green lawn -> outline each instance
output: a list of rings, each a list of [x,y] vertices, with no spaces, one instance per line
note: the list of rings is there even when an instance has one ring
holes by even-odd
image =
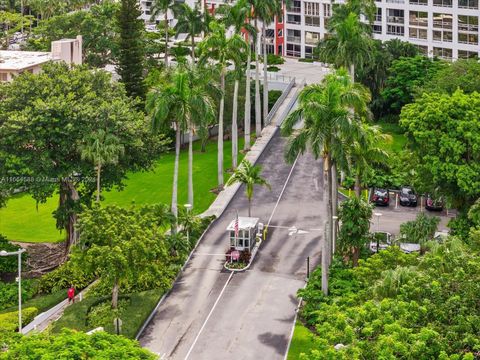
[[[304,326],[300,321],[296,321],[295,327],[293,336],[288,355],[287,360],[298,360],[301,353],[307,353],[314,348],[314,344],[312,340],[312,334],[309,329]]]
[[[122,319],[122,335],[133,339],[142,325],[158,302],[163,293],[161,289],[155,289],[138,293],[127,295],[130,299],[130,303],[126,309]],[[80,331],[87,331],[92,330],[86,323],[86,317],[91,306],[96,304],[101,300],[109,301],[111,297],[86,297],[82,302],[78,302],[66,308],[62,317],[57,321],[52,324],[52,333],[59,333],[63,328],[68,328]],[[114,333],[113,322],[103,325],[106,332]]]
[[[24,302],[22,300],[22,307],[25,308],[29,307],[33,307],[37,308],[39,313],[41,313],[51,308],[59,303],[63,300],[67,298],[67,289],[63,289],[57,291],[50,294],[42,294],[38,295],[31,299]],[[12,306],[14,307],[7,308],[0,311],[0,313],[15,311],[17,310],[17,306]]]
[[[52,213],[58,205],[58,200],[56,196],[48,199],[46,203],[36,205],[35,201],[28,195],[16,195],[9,200],[7,207],[0,209],[0,232],[10,240],[29,242],[55,242],[63,240],[63,234],[56,229]],[[171,199],[174,159],[174,153],[169,153],[161,157],[152,171],[146,172],[131,173],[125,182],[126,186],[123,191],[114,190],[104,194],[104,204],[116,204],[122,206],[133,204],[141,205],[145,204],[162,203],[170,204]],[[217,186],[217,163],[216,140],[208,143],[206,153],[200,153],[200,142],[194,143],[194,187],[195,195],[194,204],[196,213],[200,213],[207,209],[217,195],[209,191]],[[179,204],[187,203],[187,183],[188,155],[186,149],[181,152],[179,178],[179,194],[178,198]],[[231,141],[224,141],[224,163],[225,169],[231,168]],[[239,138],[239,149],[243,149],[243,138]],[[243,158],[243,154],[239,154],[239,159]],[[230,175],[225,173],[225,179]]]
[[[405,136],[402,128],[397,124],[393,123],[379,122],[378,124],[381,128],[383,132],[392,135],[392,142],[385,144],[385,150],[389,150],[396,153],[400,152],[405,146],[407,140]]]

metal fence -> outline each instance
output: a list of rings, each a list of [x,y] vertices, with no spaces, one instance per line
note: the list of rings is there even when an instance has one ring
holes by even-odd
[[[295,78],[291,76],[275,73],[277,72],[267,72],[267,77],[268,81],[278,82],[285,83],[291,83],[292,80],[295,80]],[[255,78],[256,72],[255,70],[250,70],[250,74],[251,78]],[[260,71],[259,78],[261,82],[264,78],[263,71]]]

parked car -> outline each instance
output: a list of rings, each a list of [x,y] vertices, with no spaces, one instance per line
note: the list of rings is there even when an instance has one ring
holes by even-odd
[[[388,206],[389,204],[389,191],[386,189],[379,188],[375,188],[373,192],[372,198],[371,201],[376,204],[374,205],[381,206]]]
[[[427,194],[425,206],[426,209],[432,211],[442,211],[444,206],[443,201],[441,198],[434,198],[431,194]]]
[[[413,207],[417,206],[417,202],[418,200],[417,196],[415,192],[412,187],[406,186],[405,186],[400,189],[399,197],[400,205],[403,206],[413,206]]]

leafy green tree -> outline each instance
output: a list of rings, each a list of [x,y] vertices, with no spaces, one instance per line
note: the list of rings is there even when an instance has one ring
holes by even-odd
[[[151,8],[151,20],[153,20],[159,16],[163,14],[164,18],[163,23],[165,31],[164,37],[165,43],[164,52],[164,56],[165,66],[168,67],[169,63],[168,57],[169,55],[169,24],[168,15],[169,11],[172,11],[175,5],[175,0],[153,0]]]
[[[54,16],[47,20],[43,20],[38,23],[38,26],[33,29],[32,34],[27,40],[26,49],[34,51],[50,51],[51,47],[51,42],[63,38],[75,38],[78,34],[82,34],[83,40],[83,59],[85,63],[92,67],[104,67],[105,65],[114,63],[118,53],[118,33],[116,21],[116,15],[119,10],[119,4],[109,1],[105,1],[100,4],[94,5],[88,10],[81,10],[65,14]]]
[[[343,202],[340,207],[339,214],[339,221],[341,221],[341,225],[338,238],[339,248],[341,253],[352,258],[353,267],[358,266],[358,262],[361,249],[369,242],[370,238],[369,236],[370,220],[372,216],[372,206],[368,203],[359,198],[355,197]]]
[[[438,189],[438,193],[450,201],[454,207],[466,211],[480,195],[480,148],[480,93],[465,94],[459,89],[451,95],[434,93],[425,93],[413,103],[405,106],[400,116],[400,123],[405,128],[409,143],[417,162],[418,177],[431,188]]]
[[[164,227],[171,220],[164,205],[153,205],[137,209],[126,209],[115,206],[109,206],[103,207],[97,206],[83,212],[79,221],[78,228],[80,235],[80,241],[78,247],[72,254],[72,261],[88,271],[97,274],[103,282],[109,284],[112,292],[112,308],[117,309],[119,292],[122,282],[138,277],[143,268],[150,266],[160,266],[168,260],[168,248],[162,235]]]
[[[412,58],[401,58],[393,62],[389,71],[389,76],[386,81],[385,87],[381,94],[386,107],[393,113],[399,113],[404,105],[412,102],[414,98],[415,92],[423,83],[434,76],[441,68],[445,66],[445,63],[436,59],[432,59],[422,56],[417,56]]]
[[[148,123],[143,114],[135,110],[136,103],[127,96],[121,84],[112,82],[110,74],[102,71],[93,72],[84,66],[69,68],[65,63],[50,63],[44,65],[41,74],[33,74],[26,72],[0,88],[0,95],[2,99],[0,106],[0,177],[5,176],[14,177],[16,181],[0,183],[2,189],[12,191],[21,187],[39,202],[44,202],[54,194],[59,194],[59,206],[54,215],[57,221],[57,228],[66,230],[67,248],[76,240],[75,224],[81,203],[88,205],[96,188],[94,179],[96,174],[90,161],[82,160],[78,146],[100,128],[117,137],[125,149],[125,156],[121,157],[116,165],[104,165],[103,170],[103,189],[110,189],[114,186],[121,186],[128,171],[148,170],[165,146],[165,140],[160,136],[152,136],[149,130]]]
[[[144,23],[140,18],[141,12],[139,9],[137,0],[122,0],[120,8],[117,14],[117,19],[119,30],[119,51],[117,72],[121,77],[128,95],[134,98],[138,97],[139,99],[144,100],[146,91],[144,79],[144,69],[145,55],[143,41]]]
[[[30,26],[32,24],[32,20],[30,16],[24,16],[18,13],[5,11],[0,11],[0,26],[2,27],[2,31],[0,37],[0,45],[2,49],[7,49],[10,44],[10,38],[14,33],[19,31],[24,27]]]
[[[424,212],[420,212],[417,216],[415,220],[409,221],[404,223],[400,225],[400,235],[405,242],[413,243],[421,245],[421,255],[425,252],[427,242],[432,240],[438,225],[440,221],[440,217],[431,216],[427,216]]]
[[[322,288],[324,295],[328,295],[328,267],[331,250],[331,244],[333,233],[333,226],[332,217],[333,207],[332,160],[338,161],[345,157],[343,143],[350,135],[355,133],[359,123],[355,120],[355,116],[351,109],[353,109],[359,114],[365,113],[368,97],[363,87],[352,83],[350,78],[346,71],[341,70],[326,77],[323,83],[311,85],[302,90],[299,97],[298,106],[287,118],[282,127],[282,134],[290,137],[285,154],[288,161],[293,161],[298,156],[305,153],[307,149],[311,151],[316,159],[323,158],[324,195],[325,211],[328,220],[325,225],[328,236],[322,243]],[[303,120],[303,127],[297,130],[293,129],[299,120]]]
[[[213,59],[216,63],[220,73],[220,87],[222,92],[220,102],[218,126],[218,171],[217,175],[219,188],[223,188],[224,181],[223,156],[224,117],[225,99],[225,80],[227,69],[227,62],[232,61],[239,64],[246,52],[246,45],[241,36],[235,33],[231,37],[227,37],[225,25],[213,21],[210,25],[211,31],[200,45],[202,54],[201,63],[205,63],[209,58]]]
[[[452,95],[457,89],[461,89],[467,94],[474,92],[480,92],[480,64],[477,59],[457,59],[459,60],[447,64],[443,67],[430,78],[427,78],[425,83],[420,87],[423,92],[445,92]]]
[[[245,185],[245,189],[247,198],[249,203],[248,212],[248,216],[251,217],[251,203],[253,198],[254,192],[254,185],[264,186],[270,189],[269,183],[261,176],[262,168],[259,166],[255,166],[251,164],[248,160],[243,160],[239,167],[235,171],[231,178],[227,181],[226,186],[229,186],[235,183],[240,183]]]
[[[112,335],[102,331],[88,334],[65,329],[59,334],[40,333],[27,336],[18,336],[12,337],[8,340],[6,349],[0,353],[0,359],[5,360],[21,359],[32,360],[43,357],[68,358],[101,359],[115,359],[128,358],[134,360],[153,360],[157,357],[147,350],[140,347],[139,343],[121,336]]]
[[[100,197],[101,187],[100,183],[101,179],[101,172],[103,165],[110,164],[114,165],[118,163],[119,157],[123,155],[125,149],[123,145],[119,143],[119,139],[115,136],[106,132],[105,130],[99,129],[87,138],[85,142],[79,146],[82,160],[88,160],[94,163],[97,174],[97,195],[96,199],[97,203],[100,202]]]

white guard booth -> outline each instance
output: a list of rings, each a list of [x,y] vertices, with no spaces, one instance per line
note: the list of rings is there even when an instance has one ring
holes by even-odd
[[[248,250],[251,251],[255,245],[259,222],[259,218],[247,217],[238,217],[238,237],[235,236],[235,219],[231,222],[227,228],[227,230],[230,240],[230,248],[240,251]]]

